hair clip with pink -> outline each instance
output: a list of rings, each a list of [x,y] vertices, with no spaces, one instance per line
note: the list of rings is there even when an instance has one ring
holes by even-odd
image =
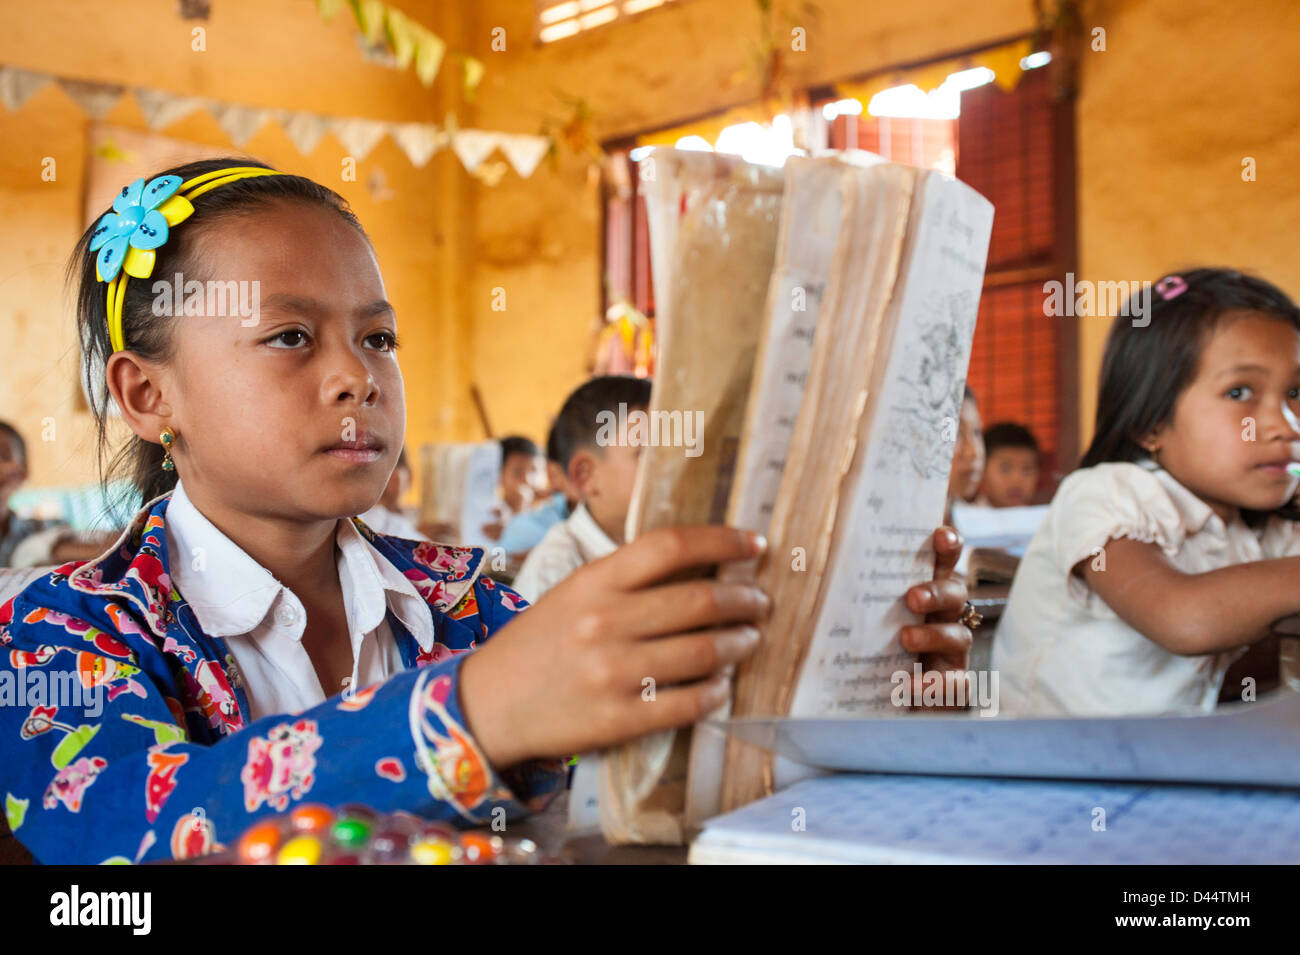
[[[1170,275],[1161,279],[1155,286],[1155,291],[1164,301],[1170,301],[1187,291],[1188,286],[1184,278],[1179,275]]]

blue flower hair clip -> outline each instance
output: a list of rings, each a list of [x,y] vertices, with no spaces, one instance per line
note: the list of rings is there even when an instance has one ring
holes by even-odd
[[[91,237],[90,251],[98,253],[96,264],[98,280],[111,283],[121,270],[134,277],[147,278],[152,274],[157,249],[167,242],[170,228],[189,217],[194,211],[193,205],[184,197],[175,195],[183,180],[179,176],[168,175],[155,178],[147,183],[141,178],[123,188],[113,202],[113,211],[103,217]]]
[[[96,272],[99,281],[108,283],[107,298],[108,328],[111,348],[115,352],[125,348],[122,318],[126,277],[147,278],[151,276],[156,260],[156,250],[167,242],[171,228],[190,217],[195,211],[192,200],[219,186],[251,177],[279,175],[278,171],[262,167],[236,166],[215,170],[184,181],[177,175],[163,175],[146,182],[142,177],[122,189],[113,202],[113,211],[104,215],[92,233],[89,250],[97,253]]]

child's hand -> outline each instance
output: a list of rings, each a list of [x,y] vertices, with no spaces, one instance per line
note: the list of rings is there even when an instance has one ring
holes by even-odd
[[[910,611],[926,614],[924,624],[903,627],[900,636],[903,648],[919,654],[924,671],[952,671],[964,674],[968,670],[972,632],[959,621],[968,598],[965,580],[953,572],[964,545],[956,529],[947,526],[937,529],[934,535],[935,559],[935,573],[932,581],[914,586],[907,591],[904,599]],[[914,679],[912,700],[920,700],[923,686]]]
[[[768,614],[771,600],[753,586],[702,579],[662,583],[684,570],[757,557],[763,545],[755,535],[721,525],[657,529],[574,573],[484,644],[461,666],[460,701],[471,731],[493,765],[502,769],[531,758],[564,756],[623,742],[651,732],[688,725],[710,713],[728,699],[731,665],[749,656],[757,646],[758,630],[751,625]]]

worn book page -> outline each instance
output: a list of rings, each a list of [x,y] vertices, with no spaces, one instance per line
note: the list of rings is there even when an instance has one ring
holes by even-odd
[[[913,663],[896,639],[900,627],[920,621],[903,605],[902,594],[913,585],[930,579],[933,572],[932,533],[942,521],[948,478],[978,308],[992,219],[992,205],[963,184],[934,172],[920,173],[905,259],[892,310],[893,343],[885,357],[885,377],[865,432],[869,436],[856,478],[857,487],[834,551],[836,564],[788,713],[795,716],[867,716],[898,711],[890,702],[891,674]]]
[[[652,242],[652,250],[669,261],[661,270],[670,277],[657,318],[660,369],[652,394],[628,520],[628,540],[657,527],[724,522],[777,239],[783,184],[781,171],[710,154],[659,156],[654,183],[646,186],[652,224],[672,220],[660,229],[671,241]],[[606,752],[601,759],[600,806],[603,832],[610,842],[681,843],[681,817],[685,802],[689,732],[659,734]],[[681,170],[684,186],[662,180],[673,168]],[[656,292],[660,291],[661,259],[655,258]]]
[[[767,533],[812,358],[814,336],[830,277],[833,254],[841,232],[842,180],[846,167],[833,160],[814,160],[792,157],[784,167],[785,187],[777,253],[768,293],[726,521],[729,525]],[[719,812],[726,737],[719,733],[693,733],[685,823],[691,828]],[[754,580],[756,561],[728,565],[719,571],[719,580]],[[729,716],[729,704],[713,715],[714,719]]]
[[[760,628],[762,636],[757,653],[738,667],[733,700],[733,714],[740,716],[783,714],[799,668],[814,612],[826,583],[831,538],[846,473],[853,463],[878,347],[903,252],[914,178],[907,166],[887,165],[848,173],[844,179],[842,230],[832,265],[830,282],[814,346],[813,360],[769,528],[769,551],[759,567],[758,584],[773,600],[773,614]],[[724,809],[746,803],[770,788],[770,756],[735,739],[727,743],[723,793]]]
[[[896,280],[878,274],[871,284],[889,281],[888,303],[875,331],[858,340],[864,351],[845,347],[813,364],[819,388],[806,396],[773,529],[780,542],[765,567],[768,591],[788,604],[758,658],[741,667],[734,712],[738,715],[828,715],[850,717],[897,712],[890,706],[891,674],[909,669],[914,658],[897,643],[898,628],[917,619],[902,605],[903,592],[932,574],[931,537],[941,518],[991,224],[992,206],[966,186],[935,173],[907,169],[905,176],[915,180],[906,220],[906,240],[892,270]],[[732,809],[772,790],[774,783],[771,759],[743,743],[729,745],[724,805]],[[844,419],[852,420],[850,445],[838,456],[814,423]],[[783,563],[786,554],[809,546],[805,567]],[[800,474],[797,461],[826,461],[819,472]],[[811,499],[825,502],[816,524],[805,503]],[[866,373],[835,365],[846,354]],[[847,299],[861,294],[852,279],[845,279]],[[879,286],[868,303],[879,306]]]

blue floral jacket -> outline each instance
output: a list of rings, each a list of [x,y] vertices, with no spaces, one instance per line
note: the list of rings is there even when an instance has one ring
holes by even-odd
[[[458,672],[466,654],[527,606],[519,595],[481,574],[483,551],[377,536],[358,520],[357,526],[378,551],[409,578],[432,609],[436,644],[426,655],[391,613],[388,618],[407,669],[382,683],[335,697],[299,714],[268,716],[253,723],[237,669],[223,640],[203,634],[190,607],[171,583],[164,522],[169,496],[146,505],[112,551],[92,562],[65,564],[0,607],[0,786],[9,827],[40,863],[128,862],[193,857],[220,848],[261,817],[284,812],[300,802],[366,803],[381,811],[403,809],[433,818],[479,823],[541,807],[564,783],[561,761],[529,763],[498,776],[466,729],[458,698]]]

